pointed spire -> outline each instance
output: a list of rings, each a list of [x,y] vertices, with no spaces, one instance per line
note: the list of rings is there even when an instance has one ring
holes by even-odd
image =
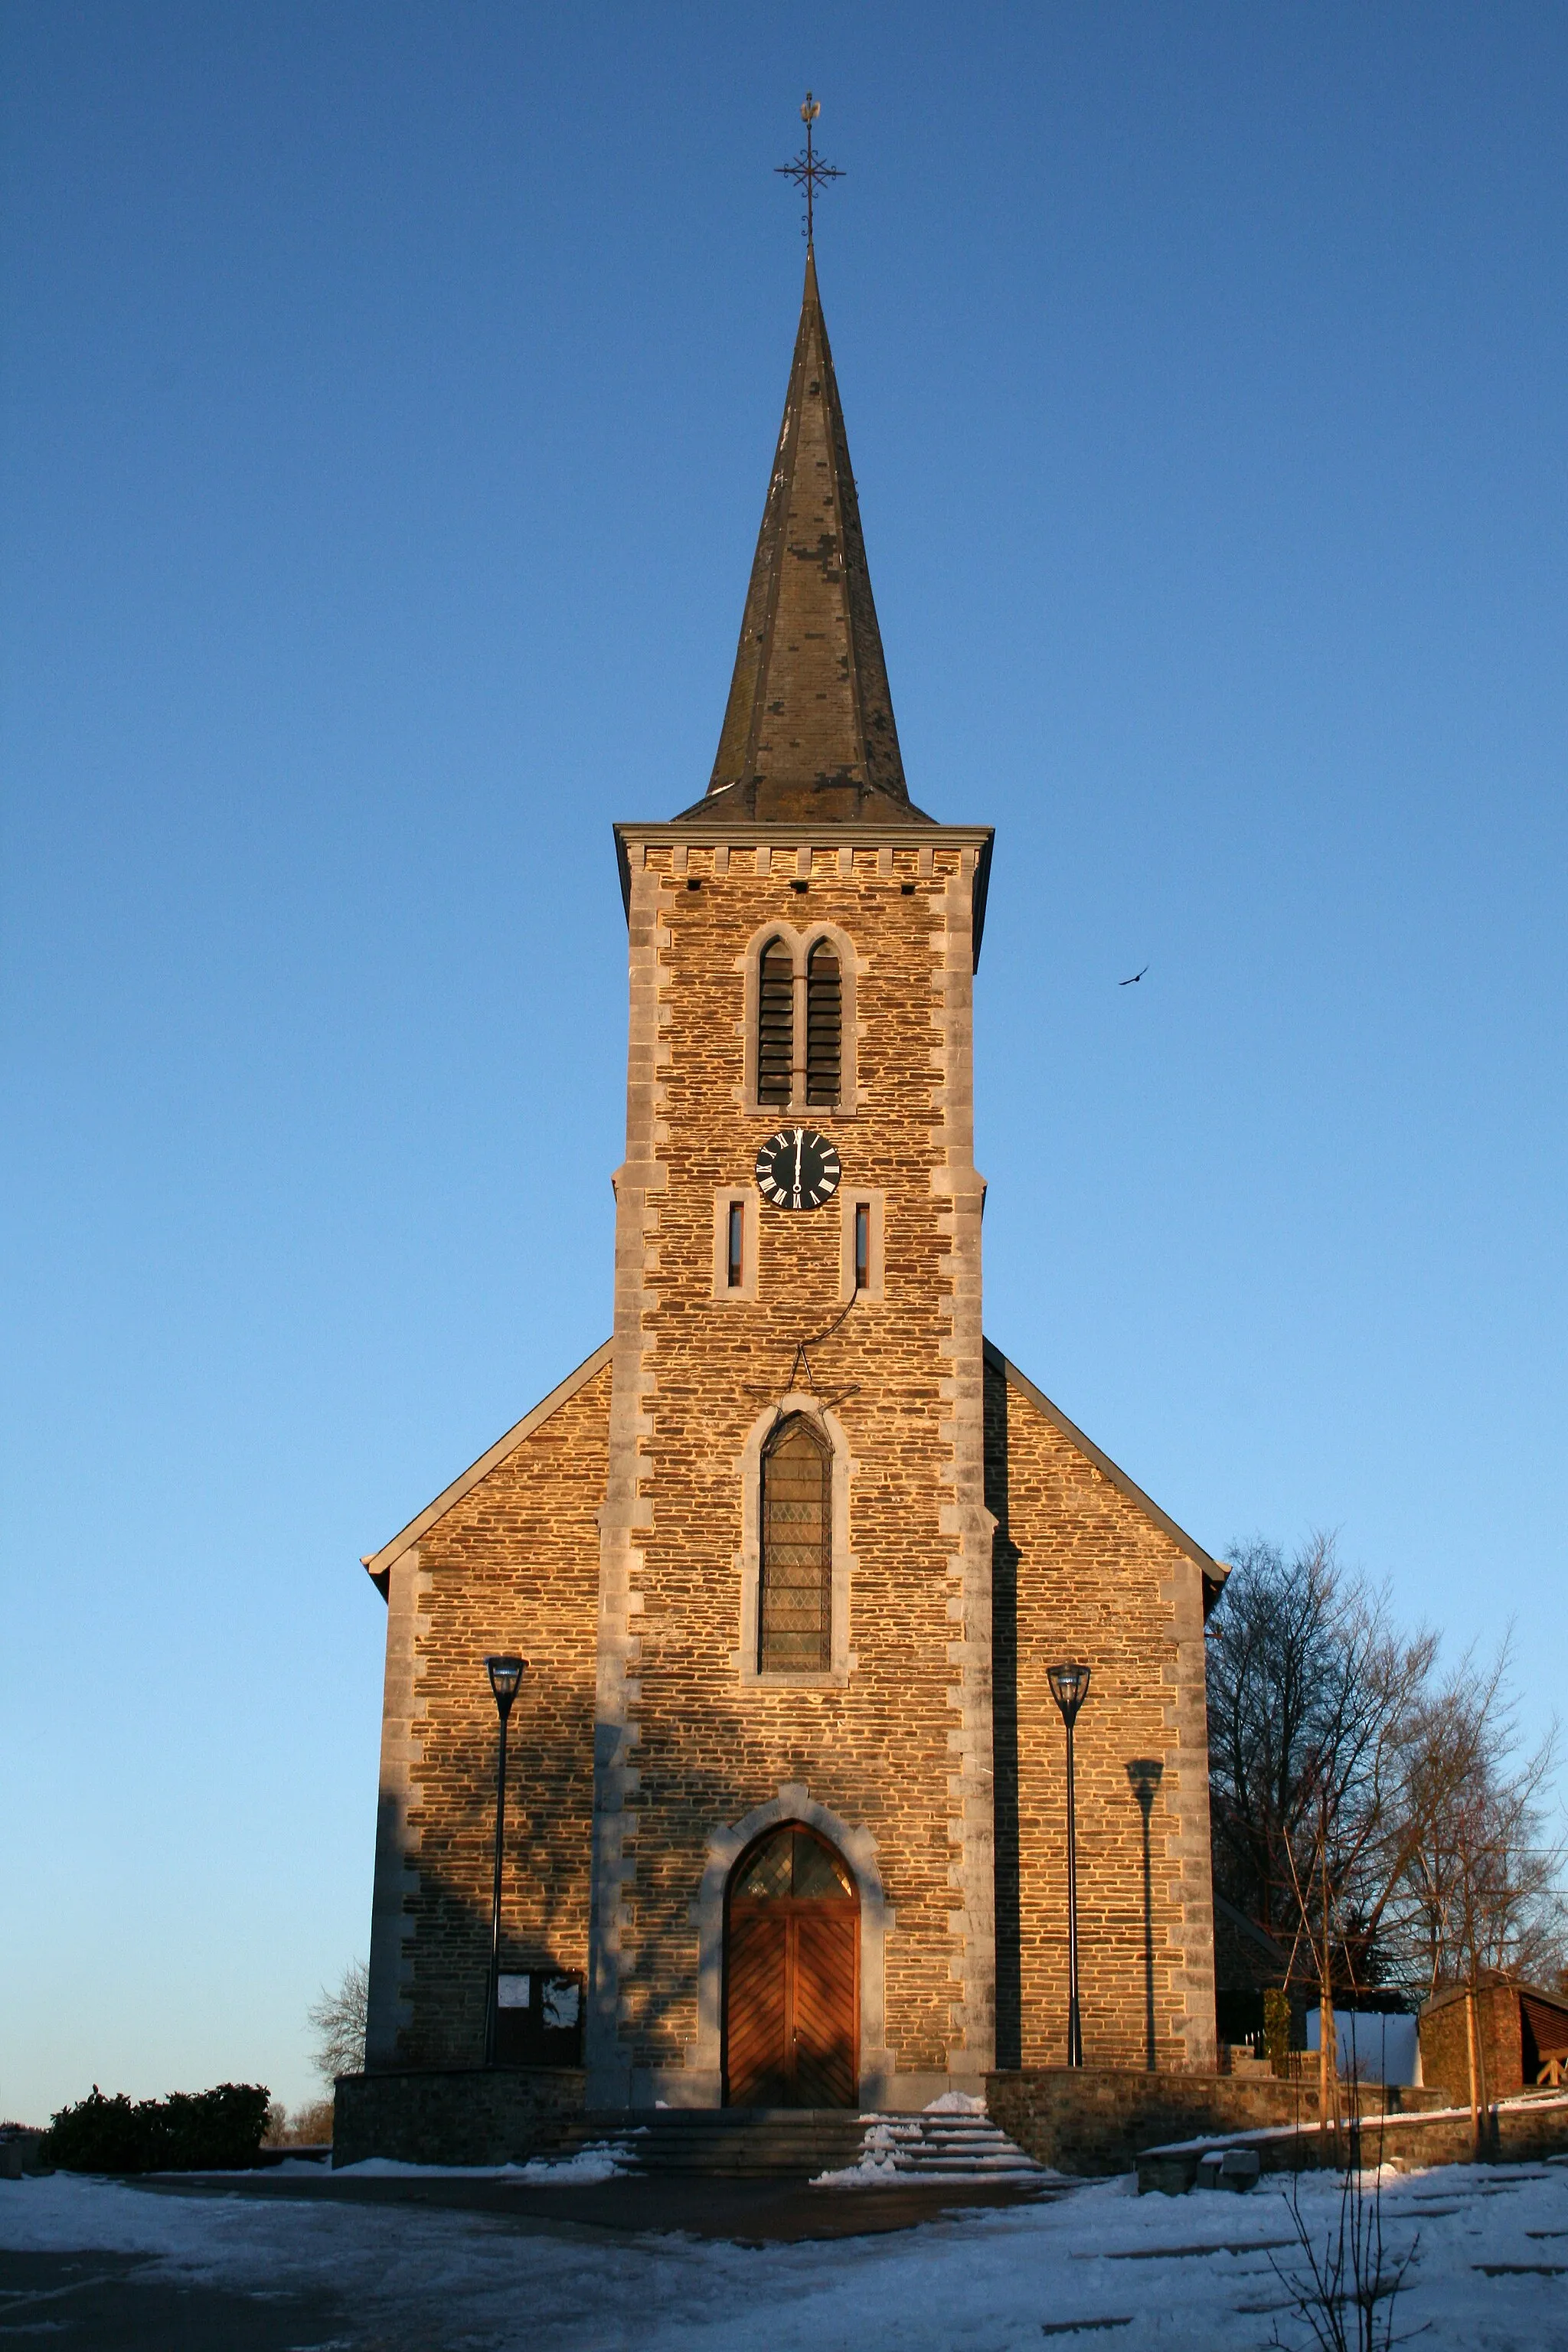
[[[779,440],[749,586],[733,677],[708,796],[688,815],[730,814],[760,821],[929,822],[909,801],[861,530],[857,495],[812,251],[808,244],[803,305]]]

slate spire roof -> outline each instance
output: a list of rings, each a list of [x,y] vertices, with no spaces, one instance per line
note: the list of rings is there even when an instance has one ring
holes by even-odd
[[[781,430],[746,599],[738,652],[712,777],[704,801],[681,814],[689,819],[898,823],[931,822],[909,800],[864,546],[854,478],[812,253],[808,246],[803,303]]]

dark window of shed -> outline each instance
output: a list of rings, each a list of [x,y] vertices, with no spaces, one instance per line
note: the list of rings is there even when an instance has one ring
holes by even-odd
[[[763,1671],[820,1671],[829,1667],[831,1654],[831,1484],[828,1448],[811,1423],[799,1415],[783,1422],[763,1451],[762,1485],[759,1665]]]
[[[792,1095],[794,1045],[794,977],[791,955],[782,940],[773,940],[763,948],[759,964],[757,1081],[757,1099],[763,1104],[787,1105]]]
[[[822,941],[812,950],[807,966],[807,1006],[806,1098],[809,1106],[837,1106],[840,1097],[841,1072],[841,975],[837,952],[828,941]]]

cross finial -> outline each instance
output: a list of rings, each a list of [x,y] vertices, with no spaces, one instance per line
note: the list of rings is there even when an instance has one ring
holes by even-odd
[[[810,249],[814,241],[814,197],[817,185],[844,175],[838,168],[823,163],[814,151],[813,127],[820,113],[820,104],[809,90],[799,110],[805,126],[805,147],[790,163],[774,169],[781,174],[791,178],[804,190],[805,200],[804,233]]]

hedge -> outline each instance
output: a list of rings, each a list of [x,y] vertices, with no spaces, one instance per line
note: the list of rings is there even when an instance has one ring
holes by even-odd
[[[89,2097],[54,2115],[39,2152],[59,2169],[82,2172],[131,2173],[167,2170],[248,2168],[255,2164],[265,2126],[269,2094],[265,2086],[226,2084],[199,2094],[172,2094],[165,2100],[133,2103],[123,2094],[106,2099],[95,2084]]]

